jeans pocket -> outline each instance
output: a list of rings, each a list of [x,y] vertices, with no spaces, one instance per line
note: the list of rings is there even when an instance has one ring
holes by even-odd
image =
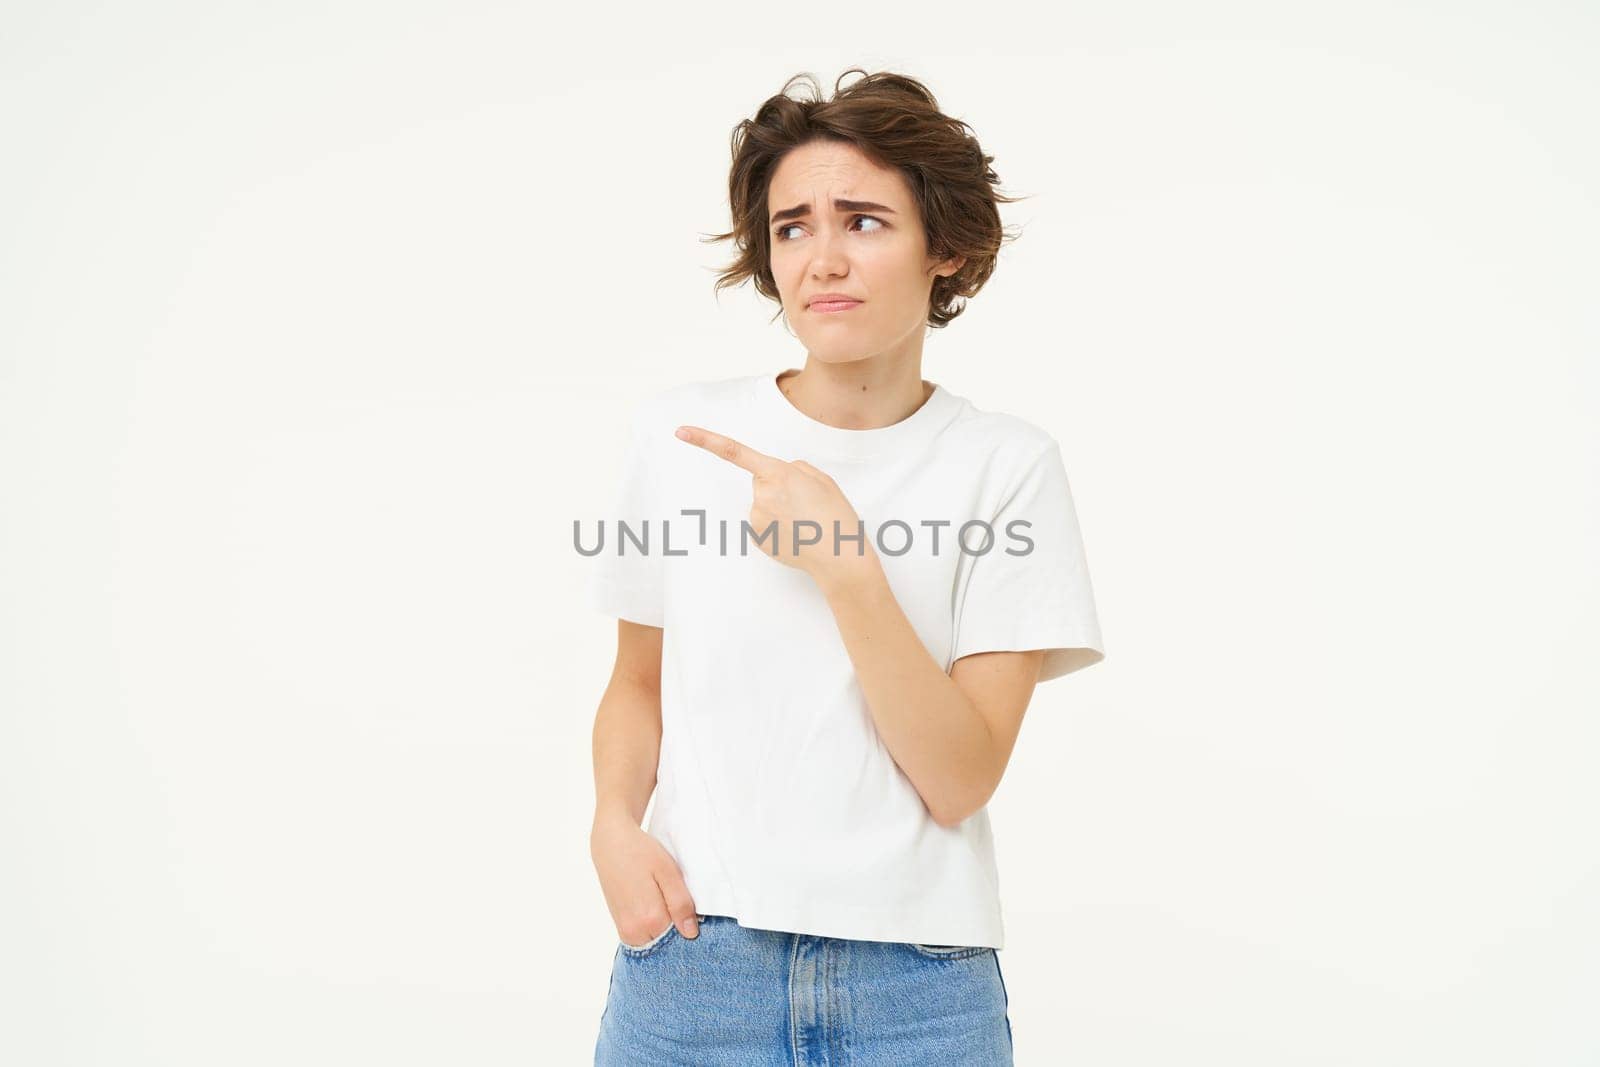
[[[917,953],[925,957],[939,959],[961,959],[992,951],[988,946],[933,945],[918,943],[906,943]]]
[[[636,958],[647,956],[655,952],[677,934],[676,924],[669,924],[668,928],[643,945],[634,946],[619,940],[618,944],[626,956]]]
[[[683,937],[678,931],[676,924],[669,924],[668,928],[643,945],[633,946],[619,940],[618,944],[623,953],[632,958],[640,958],[651,955],[675,938]],[[699,936],[703,936],[706,923],[709,916],[702,914],[695,915]]]

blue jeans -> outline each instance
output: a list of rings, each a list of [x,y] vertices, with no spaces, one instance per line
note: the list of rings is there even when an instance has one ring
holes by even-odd
[[[700,915],[698,937],[685,939],[673,925],[644,946],[618,945],[595,1051],[595,1067],[942,1067],[1009,1067],[1013,1062],[1008,1000],[996,950],[986,947],[934,946],[826,937],[748,928],[728,916]]]

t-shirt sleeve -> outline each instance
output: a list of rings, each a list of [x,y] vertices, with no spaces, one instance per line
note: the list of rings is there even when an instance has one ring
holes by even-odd
[[[656,627],[664,626],[664,571],[661,538],[665,513],[658,507],[660,495],[659,459],[665,442],[648,438],[644,406],[635,411],[630,422],[620,484],[612,495],[613,507],[602,518],[604,543],[600,553],[590,558],[589,592],[591,604],[605,615]],[[632,532],[632,540],[623,533],[624,524]],[[641,552],[640,541],[648,548]]]
[[[957,621],[951,661],[979,652],[1047,650],[1037,681],[1044,682],[1102,661],[1104,652],[1082,536],[1059,445],[1054,440],[1027,468],[990,523],[995,537],[988,552],[973,556]],[[981,531],[972,531],[963,541],[972,551],[981,545]]]

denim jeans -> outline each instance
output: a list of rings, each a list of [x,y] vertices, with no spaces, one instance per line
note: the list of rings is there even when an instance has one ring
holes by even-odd
[[[1013,1062],[1008,1000],[996,950],[986,947],[936,946],[825,937],[743,927],[730,916],[700,915],[698,937],[684,938],[674,925],[643,946],[618,945],[595,1051],[595,1067],[1011,1067]]]

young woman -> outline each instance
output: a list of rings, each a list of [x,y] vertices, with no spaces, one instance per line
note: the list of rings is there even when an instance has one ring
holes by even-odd
[[[595,606],[619,620],[616,665],[596,716],[592,857],[620,938],[595,1053],[596,1065],[1011,1064],[1012,1033],[997,952],[1004,940],[987,803],[1003,774],[1035,685],[1102,660],[1103,651],[1084,550],[1061,453],[1051,434],[1015,416],[986,411],[921,376],[924,332],[951,322],[992,273],[1003,238],[991,159],[918,81],[888,73],[865,76],[827,101],[774,96],[736,130],[730,196],[738,256],[717,287],[754,279],[757,291],[777,301],[806,353],[804,367],[673,387],[650,396],[635,410],[620,501],[593,576]],[[640,828],[653,789],[650,827]]]

